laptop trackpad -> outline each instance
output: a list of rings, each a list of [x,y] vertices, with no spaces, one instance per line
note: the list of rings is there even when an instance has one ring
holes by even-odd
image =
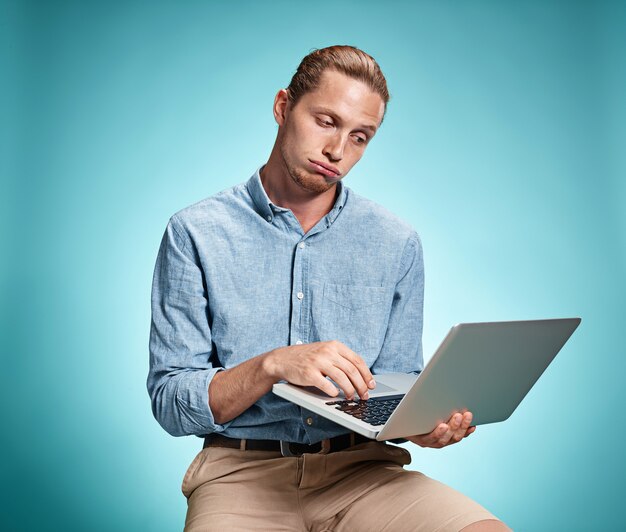
[[[374,396],[383,393],[385,394],[397,392],[398,390],[390,386],[388,386],[382,383],[378,382],[373,390],[370,390],[370,396]]]
[[[369,390],[369,397],[375,397],[381,395],[386,395],[399,393],[397,389],[391,386],[384,384],[380,382],[377,382],[376,386],[373,390]],[[339,397],[345,397],[342,391],[340,391]]]
[[[397,393],[398,390],[392,387],[379,382],[377,382],[375,389],[369,392],[370,397],[374,397],[383,394]],[[313,386],[301,386],[299,388],[314,395],[326,398],[332,398],[317,388]],[[346,398],[342,390],[339,390],[339,395],[333,399],[342,398]],[[334,382],[335,386],[337,386]]]

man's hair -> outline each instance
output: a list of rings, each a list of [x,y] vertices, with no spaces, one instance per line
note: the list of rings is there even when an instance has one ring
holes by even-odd
[[[312,92],[318,88],[322,74],[329,69],[342,73],[352,78],[363,82],[375,92],[380,95],[385,105],[385,111],[390,98],[385,77],[375,59],[356,47],[344,45],[336,45],[325,48],[317,49],[310,53],[302,60],[287,89],[290,101],[294,106],[305,93]]]

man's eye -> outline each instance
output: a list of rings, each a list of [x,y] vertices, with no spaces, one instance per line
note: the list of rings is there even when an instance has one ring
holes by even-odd
[[[355,135],[357,136],[354,136],[355,142],[358,144],[365,144],[367,140],[367,139],[359,135]]]
[[[318,123],[322,126],[325,127],[332,127],[333,125],[333,124],[330,120],[322,119],[318,119]]]

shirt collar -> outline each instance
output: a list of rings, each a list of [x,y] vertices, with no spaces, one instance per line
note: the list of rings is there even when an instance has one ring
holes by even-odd
[[[263,167],[261,165],[252,176],[247,183],[247,189],[260,215],[264,217],[267,221],[272,222],[276,212],[287,210],[272,203],[267,194],[262,184],[260,176],[260,172]],[[337,182],[338,192],[337,198],[333,207],[326,217],[329,225],[333,223],[343,208],[347,197],[347,189],[341,181]]]
[[[260,172],[263,167],[259,167],[247,183],[247,189],[257,209],[259,214],[269,221],[273,220],[274,214],[272,207],[273,205],[263,187],[260,176]]]

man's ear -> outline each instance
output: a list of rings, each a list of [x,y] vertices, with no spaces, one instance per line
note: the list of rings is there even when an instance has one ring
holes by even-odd
[[[286,117],[288,111],[289,103],[289,94],[287,89],[280,89],[275,97],[273,109],[274,116],[276,121],[279,126],[281,126],[285,123]]]

